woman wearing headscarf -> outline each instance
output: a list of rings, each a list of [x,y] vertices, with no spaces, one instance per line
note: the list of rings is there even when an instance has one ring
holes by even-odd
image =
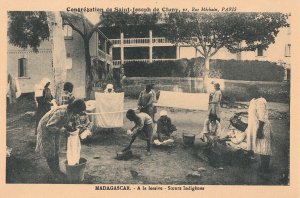
[[[53,97],[49,88],[50,82],[50,80],[46,78],[43,78],[40,83],[40,84],[36,86],[35,91],[35,98],[37,103],[36,122],[36,131],[41,118],[50,110],[52,105],[53,105],[51,101],[52,101]]]
[[[60,135],[64,134],[67,135],[71,132],[76,131],[75,117],[82,112],[86,110],[86,106],[83,100],[75,100],[74,102],[68,105],[59,106],[51,110],[43,116],[39,123],[37,131],[37,139],[36,152],[41,153],[46,159],[48,165],[55,177],[62,178],[65,176],[60,170],[59,165],[59,141]]]
[[[271,157],[272,153],[271,144],[271,125],[268,118],[268,113],[267,102],[265,98],[261,97],[256,86],[251,86],[248,93],[252,94],[253,98],[250,102],[248,110],[248,126],[246,131],[247,133],[247,148],[248,150],[260,155],[261,164],[260,165],[259,171],[263,172],[268,171]]]
[[[113,84],[107,84],[106,89],[105,88],[104,93],[114,93],[114,89]]]
[[[7,91],[7,104],[12,104],[16,103],[16,102],[17,94],[16,96],[17,91],[17,87],[15,82],[13,78],[10,74],[8,74]]]

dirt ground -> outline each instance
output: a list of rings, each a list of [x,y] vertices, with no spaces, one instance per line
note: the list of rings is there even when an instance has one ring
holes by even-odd
[[[289,105],[282,103],[269,103],[270,116],[274,137],[273,148],[274,154],[271,161],[271,171],[269,174],[259,175],[256,170],[259,164],[259,159],[258,157],[246,166],[242,166],[237,162],[220,166],[212,166],[206,161],[196,155],[195,149],[183,146],[182,141],[182,133],[187,132],[198,134],[203,127],[203,122],[206,117],[206,112],[167,108],[168,113],[178,130],[174,134],[175,143],[173,147],[169,148],[162,148],[153,146],[151,156],[146,156],[146,142],[137,138],[132,147],[133,157],[128,160],[119,160],[115,159],[116,153],[126,146],[130,142],[130,138],[125,131],[134,125],[124,118],[124,127],[116,129],[112,131],[101,129],[96,132],[92,139],[82,145],[81,155],[88,161],[85,173],[85,178],[83,183],[96,184],[195,184],[218,185],[289,185],[289,143],[290,139],[289,118]],[[11,107],[7,113],[7,146],[12,148],[11,156],[7,158],[6,179],[7,183],[58,183],[52,176],[50,171],[44,158],[34,152],[36,137],[34,134],[34,129],[35,123],[33,118],[25,113],[29,111],[34,111],[34,106],[33,101],[23,96],[15,106]],[[226,131],[229,124],[229,119],[235,112],[247,110],[245,109],[232,109],[222,108],[221,119],[222,128]],[[134,108],[137,101],[130,99],[125,99],[125,109]],[[200,177],[186,177],[190,172],[202,168]],[[61,170],[65,170],[64,162],[67,154],[61,153]],[[132,170],[138,173],[137,178],[130,175]]]

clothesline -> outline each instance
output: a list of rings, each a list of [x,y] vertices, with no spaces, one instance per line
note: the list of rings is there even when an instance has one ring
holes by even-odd
[[[105,114],[109,114],[120,113],[129,111],[127,110],[123,110],[121,111],[107,112],[92,113],[85,113],[88,115],[99,115]],[[134,108],[133,110],[138,110],[138,108]]]

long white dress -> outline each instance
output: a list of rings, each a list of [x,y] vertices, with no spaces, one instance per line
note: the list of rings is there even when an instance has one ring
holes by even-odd
[[[268,118],[268,114],[267,101],[263,98],[260,98],[256,99],[252,99],[249,106],[248,111],[248,127],[246,131],[247,133],[247,149],[253,151],[258,154],[265,155],[272,155],[271,142],[271,126]],[[256,138],[257,132],[257,130],[259,126],[259,121],[261,121],[265,123],[264,125],[263,132],[264,137],[261,139]]]

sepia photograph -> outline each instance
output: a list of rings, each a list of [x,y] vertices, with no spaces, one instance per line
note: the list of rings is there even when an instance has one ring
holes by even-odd
[[[7,16],[7,91],[6,112],[7,116],[6,137],[6,183],[36,183],[137,184],[154,184],[183,185],[187,184],[218,185],[289,185],[290,171],[290,124],[291,22],[292,14],[277,12],[217,12],[210,8],[203,8],[188,12],[136,9],[109,10],[69,8],[65,11],[8,11]]]
[[[297,129],[297,87],[299,39],[298,15],[295,11],[300,4],[290,0],[281,5],[267,1],[247,6],[237,1],[205,3],[201,1],[171,2],[167,0],[141,3],[136,1],[63,2],[59,4],[7,3],[1,10],[1,81],[1,109],[3,117],[0,121],[0,159],[0,189],[9,197],[65,197],[133,196],[170,196],[174,197],[191,196],[214,197],[219,194],[228,197],[240,196],[273,197],[298,197],[299,167],[299,151]]]

